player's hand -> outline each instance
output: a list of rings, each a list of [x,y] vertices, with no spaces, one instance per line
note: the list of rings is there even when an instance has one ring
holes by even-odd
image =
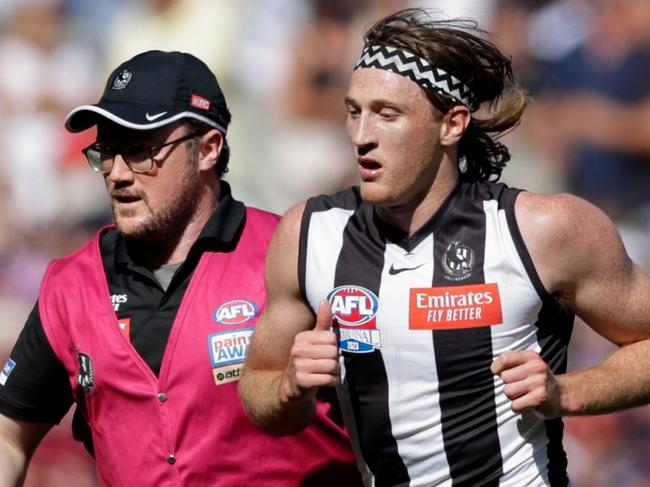
[[[515,413],[531,410],[537,415],[546,419],[557,417],[561,415],[561,391],[555,376],[546,363],[537,352],[529,350],[504,352],[491,364],[491,371],[502,378],[505,385],[504,390],[505,395],[512,401],[512,409]]]
[[[297,399],[310,399],[314,397],[319,387],[336,385],[339,380],[338,345],[336,334],[331,330],[332,320],[330,303],[326,300],[322,300],[319,304],[315,327],[311,330],[297,334],[290,352],[288,366],[281,385],[281,396],[284,401],[291,401]]]

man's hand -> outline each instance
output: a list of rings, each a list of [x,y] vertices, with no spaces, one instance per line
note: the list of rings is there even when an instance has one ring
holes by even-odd
[[[561,399],[561,391],[555,376],[543,359],[538,353],[530,350],[509,351],[500,355],[491,365],[491,371],[502,378],[505,385],[504,392],[507,397],[512,400],[512,411],[521,412],[531,409],[536,415],[547,419],[557,417],[562,414]]]
[[[319,304],[315,327],[311,330],[302,332],[296,335],[290,353],[288,366],[281,384],[281,401],[290,402],[297,400],[312,400],[320,386],[332,386],[338,383],[339,379],[338,348],[337,337],[331,330],[332,321],[331,308],[328,300],[322,300]]]

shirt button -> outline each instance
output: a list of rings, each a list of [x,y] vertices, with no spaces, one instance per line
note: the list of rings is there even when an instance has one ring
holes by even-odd
[[[164,402],[166,401],[168,397],[167,394],[163,393],[159,393],[157,397],[160,402]]]
[[[172,465],[176,463],[176,459],[175,455],[172,454],[167,457],[167,463],[171,465]]]

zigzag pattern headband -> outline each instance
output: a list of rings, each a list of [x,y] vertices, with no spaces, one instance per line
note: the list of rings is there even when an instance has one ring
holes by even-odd
[[[363,49],[360,59],[355,66],[355,70],[361,68],[376,68],[390,71],[408,78],[425,88],[434,90],[444,97],[449,98],[468,107],[471,112],[477,109],[476,97],[468,87],[454,76],[440,68],[431,65],[428,61],[409,52],[390,46],[369,46]]]

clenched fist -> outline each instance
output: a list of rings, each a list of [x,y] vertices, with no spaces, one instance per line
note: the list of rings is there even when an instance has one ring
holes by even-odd
[[[336,385],[339,380],[338,347],[337,337],[331,329],[332,320],[330,303],[326,300],[322,300],[319,305],[315,326],[312,330],[302,332],[296,335],[290,352],[288,366],[281,385],[281,399],[287,403],[297,399],[313,399],[319,387]]]
[[[521,351],[507,351],[500,355],[491,365],[491,371],[502,378],[505,385],[504,390],[505,395],[512,401],[512,409],[516,412],[522,412],[529,409],[539,416],[546,419],[557,417],[562,414],[561,403],[561,391],[555,376],[541,356],[536,351],[529,350]]]

